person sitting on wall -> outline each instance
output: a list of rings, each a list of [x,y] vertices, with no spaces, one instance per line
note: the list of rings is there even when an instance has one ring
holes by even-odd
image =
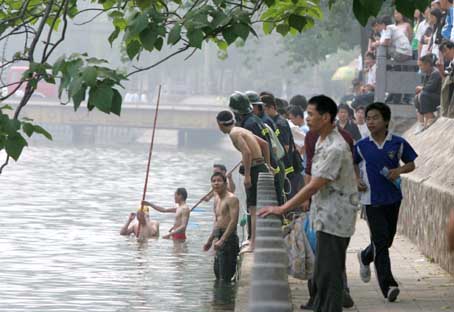
[[[434,66],[436,59],[433,54],[428,54],[420,59],[420,66],[421,72],[424,74],[423,83],[424,84],[416,87],[415,106],[416,106],[418,123],[415,133],[419,133],[431,125],[434,121],[434,113],[440,104],[440,99],[442,80],[441,76],[437,68]]]

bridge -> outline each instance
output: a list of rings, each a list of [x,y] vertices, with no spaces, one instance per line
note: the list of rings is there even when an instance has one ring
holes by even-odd
[[[121,116],[101,112],[96,109],[89,111],[83,103],[75,113],[72,103],[63,105],[56,101],[51,101],[43,99],[32,99],[22,111],[21,116],[31,118],[38,124],[71,126],[74,141],[87,141],[87,137],[93,136],[101,128],[109,127],[116,128],[140,128],[145,129],[152,128],[156,104],[156,99],[147,103],[123,103],[122,107]],[[186,145],[191,137],[196,136],[205,140],[211,141],[220,137],[215,117],[218,112],[228,107],[223,97],[203,96],[179,97],[163,96],[159,107],[157,128],[178,131],[178,141],[180,146]],[[19,104],[19,100],[12,100],[6,102],[14,108]]]

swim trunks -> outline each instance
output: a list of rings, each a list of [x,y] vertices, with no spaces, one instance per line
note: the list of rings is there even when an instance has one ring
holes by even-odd
[[[186,236],[185,233],[175,233],[173,234],[172,235],[172,239],[175,240],[186,240]]]

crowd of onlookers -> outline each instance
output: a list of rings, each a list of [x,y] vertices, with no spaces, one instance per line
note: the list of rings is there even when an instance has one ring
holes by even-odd
[[[416,69],[422,77],[421,84],[416,87],[414,94],[387,94],[386,103],[397,103],[413,104],[416,109],[418,124],[415,132],[419,133],[431,125],[440,111],[444,111],[443,115],[453,118],[454,110],[451,104],[454,100],[452,95],[454,82],[452,67],[454,56],[454,11],[453,0],[435,0],[422,12],[416,9],[412,22],[395,9],[392,17],[387,15],[379,17],[371,21],[371,31],[367,51],[363,57],[364,68],[359,78],[353,81],[352,94],[345,96],[340,102],[348,105],[351,110],[363,109],[367,105],[373,102],[376,85],[376,72],[377,68],[376,61],[378,46],[387,46],[387,56],[396,64],[392,70],[397,71],[412,71],[411,66],[399,65],[411,60],[418,60]],[[446,90],[446,94],[441,97],[443,85],[449,85]],[[349,117],[353,117],[352,111]]]

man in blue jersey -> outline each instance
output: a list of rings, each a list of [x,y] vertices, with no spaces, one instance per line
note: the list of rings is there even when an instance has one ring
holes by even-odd
[[[388,130],[391,114],[390,108],[385,104],[376,102],[369,105],[366,109],[366,118],[370,136],[361,140],[355,145],[354,162],[359,167],[361,174],[359,185],[361,192],[361,203],[364,204],[371,235],[371,244],[365,249],[357,253],[360,266],[360,274],[362,281],[366,283],[370,281],[370,263],[374,262],[380,288],[385,298],[390,302],[394,302],[399,294],[399,287],[392,274],[389,253],[396,231],[397,223],[402,197],[400,186],[400,175],[411,172],[415,169],[414,161],[418,156],[406,140],[399,136],[391,134]]]

